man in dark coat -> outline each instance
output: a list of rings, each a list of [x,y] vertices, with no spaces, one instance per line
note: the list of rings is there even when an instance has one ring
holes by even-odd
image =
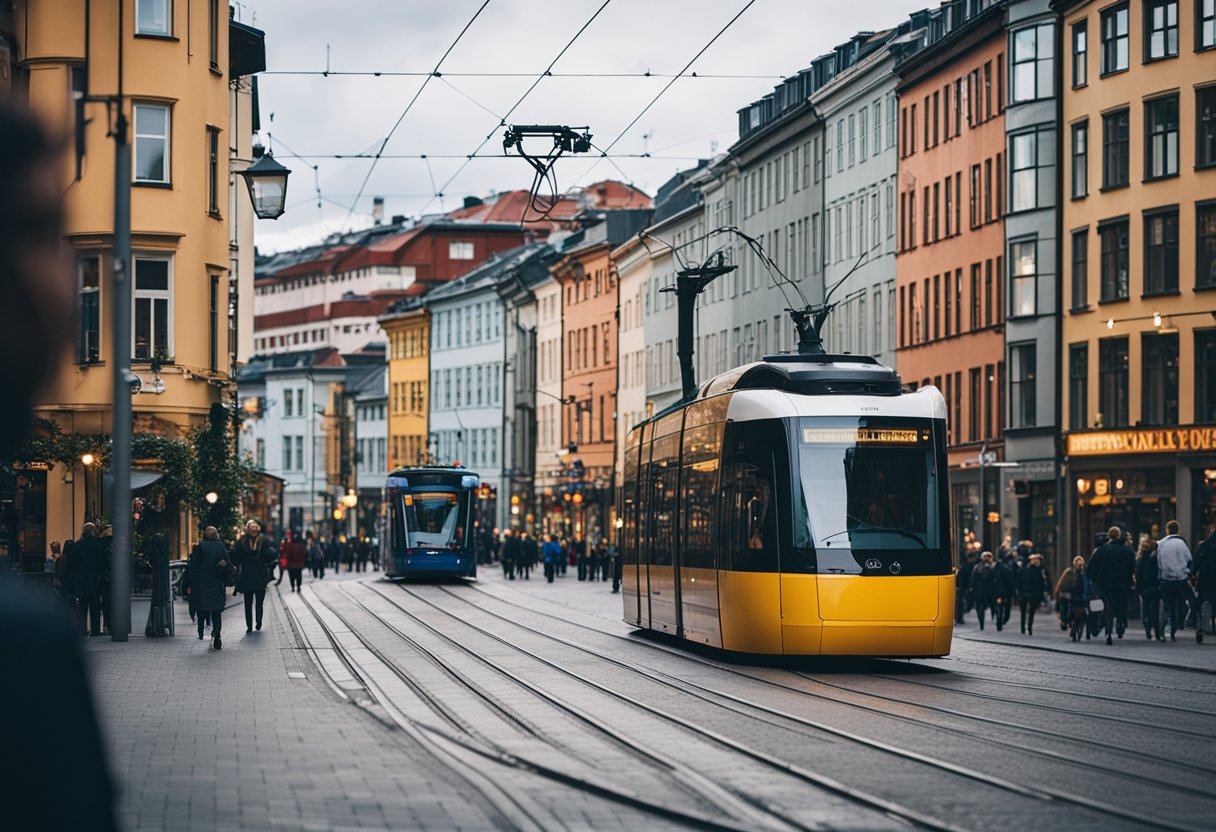
[[[522,554],[522,549],[519,537],[514,530],[506,530],[502,551],[502,558],[504,573],[510,580],[514,580],[517,566]]]
[[[86,614],[88,621],[88,633],[92,636],[101,636],[101,591],[102,573],[105,567],[105,550],[97,536],[95,524],[87,523],[82,528],[81,538],[72,549],[71,560],[67,565],[71,593],[77,598],[78,621],[81,632],[85,632]]]
[[[1014,570],[1008,560],[994,563],[992,592],[994,600],[994,614],[997,630],[1001,631],[1010,618],[1012,605],[1012,600],[1016,587],[1016,576]]]
[[[1035,615],[1047,592],[1049,584],[1042,562],[1042,554],[1033,553],[1028,556],[1028,563],[1018,571],[1017,577],[1021,631],[1032,636]]]
[[[525,580],[530,579],[530,571],[535,566],[538,559],[539,551],[535,538],[531,534],[524,532],[522,536],[520,561],[519,565],[521,574]]]
[[[956,576],[956,593],[955,622],[961,624],[964,620],[964,616],[970,596],[969,590],[971,574],[976,564],[976,559],[973,553],[968,552],[960,564]]]
[[[27,589],[8,570],[7,546],[0,545],[0,660],[4,680],[0,690],[0,828],[31,831],[88,829],[94,832],[115,831],[114,793],[76,631],[59,606]],[[76,283],[63,251],[61,157],[45,131],[25,113],[0,105],[0,243],[0,381],[0,458],[8,458],[27,433],[34,404],[64,359],[71,328]]]
[[[1216,526],[1214,526],[1212,532],[1197,548],[1192,565],[1196,580],[1200,618],[1196,627],[1196,640],[1202,642],[1205,631],[1211,628],[1213,622],[1211,617],[1216,608]]]
[[[365,572],[372,555],[372,547],[369,539],[361,536],[358,542],[356,551],[357,563],[357,571],[361,572]]]
[[[989,609],[993,608],[995,618],[999,619],[1000,614],[995,607],[995,585],[996,575],[992,552],[983,552],[979,561],[972,569],[969,580],[969,590],[976,613],[979,627],[982,631],[985,627],[985,616]]]
[[[222,647],[221,634],[221,615],[226,602],[225,577],[229,562],[227,549],[220,540],[215,527],[207,527],[204,531],[203,538],[192,553],[187,566],[190,576],[191,596],[196,613],[199,639],[203,639],[205,622],[211,620],[213,648],[219,651]]]
[[[233,552],[233,559],[240,572],[235,589],[244,595],[244,608],[248,634],[255,627],[254,608],[256,604],[256,629],[261,631],[266,587],[270,583],[277,558],[270,543],[262,533],[260,525],[252,520],[246,524],[245,533],[237,542]]]
[[[336,574],[339,570],[341,560],[342,546],[336,535],[332,535],[325,546],[325,552],[327,563]]]
[[[1095,549],[1086,567],[1086,574],[1096,588],[1103,605],[1102,615],[1107,645],[1113,644],[1112,630],[1117,629],[1118,638],[1122,639],[1127,623],[1127,609],[1135,567],[1135,554],[1122,540],[1123,535],[1120,527],[1114,526],[1109,529],[1107,542]]]

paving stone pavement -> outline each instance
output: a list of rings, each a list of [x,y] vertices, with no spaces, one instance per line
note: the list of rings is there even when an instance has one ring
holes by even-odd
[[[273,586],[267,596],[264,631],[246,635],[240,598],[232,598],[223,624],[223,650],[216,652],[197,638],[183,605],[177,605],[177,637],[154,640],[134,635],[126,645],[103,639],[85,639],[85,649],[114,774],[120,788],[120,821],[127,830],[152,829],[484,829],[504,826],[504,820],[490,804],[403,733],[366,710],[345,702],[328,687],[297,640]]]

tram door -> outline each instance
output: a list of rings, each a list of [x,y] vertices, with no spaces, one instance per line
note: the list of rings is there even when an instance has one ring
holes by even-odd
[[[650,455],[646,512],[647,536],[646,557],[650,603],[650,628],[673,634],[680,633],[680,605],[678,567],[679,510],[680,506],[679,493],[681,449],[681,430],[683,414],[682,410],[656,421]]]
[[[639,506],[640,495],[639,480],[640,456],[642,448],[642,428],[636,428],[628,434],[624,455],[620,515],[624,521],[622,538],[617,544],[621,546],[622,568],[622,588],[624,621],[637,625],[642,623],[641,588],[639,546]]]
[[[728,396],[694,402],[687,410],[682,444],[681,477],[680,541],[677,562],[680,593],[680,625],[684,639],[721,647],[721,627],[719,621],[717,556],[718,538],[717,509],[722,438]]]

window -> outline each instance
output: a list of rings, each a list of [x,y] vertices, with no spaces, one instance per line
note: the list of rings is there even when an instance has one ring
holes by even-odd
[[[892,148],[896,146],[897,140],[897,117],[898,105],[895,93],[888,93],[886,99],[887,103],[886,126],[886,144],[887,148]]]
[[[1196,0],[1196,51],[1216,48],[1216,0]]]
[[[96,254],[82,255],[78,262],[79,334],[77,349],[77,362],[83,364],[100,362],[100,287],[101,257]]]
[[[209,369],[213,372],[218,371],[220,364],[219,348],[220,344],[220,276],[216,274],[209,274]]]
[[[854,114],[848,115],[848,167],[854,166],[856,159],[856,119]]]
[[[1069,429],[1074,430],[1084,430],[1087,426],[1088,396],[1088,381],[1089,377],[1088,360],[1088,343],[1077,343],[1069,346]]]
[[[859,147],[859,158],[860,162],[864,162],[867,158],[868,142],[868,111],[864,106],[858,113]]]
[[[1177,0],[1144,0],[1145,60],[1149,61],[1178,56],[1178,13]]]
[[[845,121],[842,119],[837,121],[836,128],[836,171],[839,173],[844,171],[844,139]]]
[[[169,183],[170,179],[169,131],[170,119],[170,111],[167,106],[147,104],[134,104],[135,135],[133,169],[135,182]]]
[[[134,34],[141,35],[168,37],[172,35],[172,0],[136,0],[135,9],[136,18]]]
[[[283,439],[283,460],[282,462],[283,470],[287,471],[292,470],[292,437],[286,435]]]
[[[1195,423],[1208,424],[1216,423],[1216,330],[1195,330]]]
[[[1009,194],[1011,211],[1020,211],[1049,206],[1054,202],[1054,171],[1055,161],[1054,132],[1049,128],[1037,130],[1010,136],[1010,181]]]
[[[220,10],[220,0],[209,0],[209,63],[211,70],[220,71],[219,62],[219,48],[221,17]]]
[[[1032,427],[1036,425],[1036,392],[1035,388],[1036,366],[1036,346],[1034,342],[1010,345],[1010,428]]]
[[[979,211],[980,197],[980,164],[975,164],[971,166],[969,206],[970,212],[970,227],[974,230],[980,223],[980,215]]]
[[[1176,208],[1145,215],[1144,222],[1144,294],[1170,294],[1178,292],[1178,213]]]
[[[875,100],[872,105],[873,137],[872,142],[873,153],[878,154],[882,148],[882,106],[880,100]]]
[[[1177,175],[1179,171],[1179,143],[1178,139],[1179,123],[1179,102],[1177,94],[1163,97],[1145,103],[1146,133],[1145,153],[1145,179],[1153,179]]]
[[[219,138],[220,132],[218,128],[208,126],[206,130],[208,177],[207,185],[208,191],[208,213],[216,217],[220,215],[219,203],[220,195],[219,160]]]
[[[1037,258],[1037,240],[1011,242],[1009,263],[1012,268],[1010,310],[1011,316],[1027,316],[1036,314]]]
[[[1085,197],[1088,193],[1088,121],[1072,125],[1072,155],[1071,178],[1071,194],[1074,199]]]
[[[160,354],[171,355],[170,333],[171,275],[171,261],[167,258],[136,255],[134,259],[135,273],[132,355],[134,360],[148,361]]]
[[[1196,167],[1200,168],[1216,166],[1216,86],[1209,86],[1196,90]],[[1216,4],[1216,0],[1210,1]]]
[[[1142,378],[1141,423],[1148,425],[1175,425],[1179,423],[1179,333],[1144,332],[1141,337],[1142,357]]]
[[[1129,180],[1129,111],[1125,109],[1103,115],[1103,188],[1112,188],[1127,185]]]
[[[1198,203],[1196,209],[1196,239],[1197,243],[1196,262],[1196,288],[1216,288],[1216,202]]]
[[[1128,41],[1128,29],[1129,13],[1127,3],[1122,3],[1101,12],[1101,38],[1102,44],[1101,75],[1127,70],[1129,58]]]
[[[971,442],[981,440],[980,425],[981,410],[980,405],[982,397],[981,368],[970,368],[969,373],[969,433],[968,437]]]
[[[1101,224],[1099,230],[1101,245],[1100,279],[1101,283],[1100,301],[1124,300],[1129,297],[1128,250],[1128,219],[1122,219]]]
[[[1053,93],[1054,37],[1052,24],[1048,23],[1022,29],[1012,34],[1011,85],[1012,102],[1017,103],[1050,97]]]
[[[1074,88],[1087,85],[1087,66],[1088,54],[1087,21],[1083,20],[1072,25],[1072,42],[1073,46],[1072,63],[1072,84]]]
[[[296,464],[296,470],[304,470],[305,466],[304,459],[304,436],[295,436],[295,448],[296,452],[295,456]]]
[[[1124,337],[1100,340],[1099,369],[1099,408],[1103,426],[1108,428],[1129,426],[1128,395],[1128,339]]]
[[[474,246],[472,242],[451,241],[449,244],[449,259],[454,260],[470,260],[474,259]]]
[[[982,267],[980,263],[972,263],[970,273],[970,297],[971,301],[970,314],[970,330],[980,329],[982,317],[982,302],[980,276]]]
[[[1088,241],[1088,228],[1072,232],[1072,296],[1071,309],[1076,310],[1081,310],[1088,307],[1088,259],[1087,253]]]

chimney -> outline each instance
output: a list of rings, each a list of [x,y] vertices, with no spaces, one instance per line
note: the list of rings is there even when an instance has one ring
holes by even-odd
[[[379,196],[373,197],[373,220],[375,225],[381,225],[384,217],[384,198]]]

